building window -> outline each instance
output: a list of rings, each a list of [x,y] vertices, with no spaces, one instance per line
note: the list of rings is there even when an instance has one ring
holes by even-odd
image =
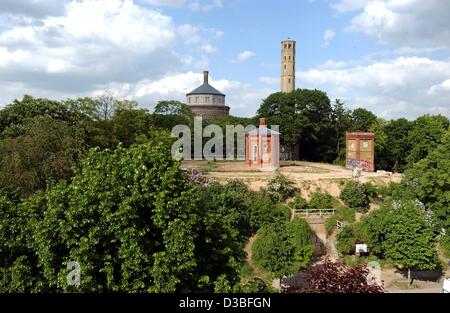
[[[291,60],[291,56],[289,56],[289,60]]]
[[[287,48],[287,44],[284,44],[284,48],[286,49]]]
[[[289,44],[288,46],[289,50],[291,48],[291,44]]]
[[[211,97],[207,96],[205,98],[205,103],[209,103],[210,102],[210,98]]]
[[[291,79],[289,77],[289,83],[291,83]]]
[[[216,103],[216,97],[213,97],[213,103]]]
[[[188,103],[191,103],[191,97],[188,97]]]
[[[197,97],[199,96],[195,97],[195,103],[198,103],[199,101],[199,97]]]

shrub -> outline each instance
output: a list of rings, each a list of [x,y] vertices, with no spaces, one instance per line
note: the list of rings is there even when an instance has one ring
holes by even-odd
[[[269,197],[274,203],[278,203],[283,201],[292,196],[296,189],[293,185],[292,181],[281,173],[277,172],[275,176],[269,180],[266,192]]]
[[[291,207],[295,210],[303,210],[307,208],[308,206],[308,204],[306,200],[299,194],[297,194],[294,198],[294,200],[290,203]]]
[[[366,193],[369,197],[374,198],[374,199],[378,197],[378,188],[370,182],[367,182],[363,184],[363,187]]]
[[[338,207],[335,213],[337,220],[344,221],[351,223],[353,223],[355,220],[355,210],[351,208],[345,207]]]
[[[334,215],[330,216],[325,222],[325,227],[328,234],[331,234],[335,228],[338,220],[341,221],[345,221],[351,223],[355,222],[355,210],[347,207],[338,207]]]
[[[443,250],[446,257],[449,258],[450,258],[450,236],[448,235],[444,236],[443,236],[440,241],[440,245]]]
[[[350,225],[345,227],[344,227],[341,232],[337,235],[336,240],[336,247],[338,251],[342,254],[349,254],[353,253],[355,248],[356,240],[353,227]]]
[[[271,199],[259,193],[250,191],[242,194],[246,206],[247,206],[249,213],[249,220],[250,226],[253,232],[255,232],[259,229],[265,225],[279,221],[288,222],[290,218],[290,209],[283,205],[274,205],[271,200]]]
[[[335,204],[335,199],[328,193],[327,192],[323,193],[321,191],[317,190],[311,195],[310,203],[309,201],[308,208],[313,209],[328,209],[333,208],[333,207],[336,203]]]
[[[248,282],[244,284],[239,285],[237,292],[246,293],[272,293],[277,291],[271,286],[271,282],[267,282],[260,278],[256,277],[255,278]]]
[[[252,248],[253,257],[255,264],[271,272],[277,277],[281,277],[295,273],[300,269],[305,267],[309,262],[313,252],[313,248],[310,242],[310,237],[311,231],[308,224],[300,218],[296,218],[295,220],[289,223],[284,222],[265,225],[258,233],[258,236]]]
[[[364,187],[357,182],[353,181],[349,181],[345,186],[343,190],[340,195],[340,197],[344,202],[348,206],[357,210],[361,212],[366,212],[369,207],[369,198]]]

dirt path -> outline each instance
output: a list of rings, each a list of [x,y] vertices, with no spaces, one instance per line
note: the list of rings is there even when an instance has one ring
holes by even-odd
[[[253,244],[257,238],[257,234],[256,234],[251,237],[245,246],[244,249],[247,254],[247,259],[246,259],[249,266],[253,271],[255,268],[252,258],[252,248]]]

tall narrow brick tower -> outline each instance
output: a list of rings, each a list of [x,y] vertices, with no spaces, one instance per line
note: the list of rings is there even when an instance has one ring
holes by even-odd
[[[282,47],[281,54],[282,59],[281,62],[281,92],[285,92],[287,93],[293,91],[295,88],[295,63],[296,47],[295,49],[296,41],[288,39],[281,42]]]

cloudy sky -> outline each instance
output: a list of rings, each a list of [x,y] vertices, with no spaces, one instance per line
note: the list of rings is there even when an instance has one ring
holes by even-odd
[[[25,94],[56,99],[83,96],[96,96],[110,89],[117,97],[137,100],[141,106],[151,108],[161,99],[173,99],[184,100],[184,95],[202,82],[202,71],[208,69],[211,74],[212,85],[227,94],[227,101],[233,115],[250,116],[255,113],[262,100],[271,93],[279,90],[280,41],[289,37],[297,40],[297,88],[319,88],[327,92],[331,99],[342,98],[348,108],[364,107],[387,119],[402,117],[412,118],[425,113],[450,115],[450,0],[196,0],[0,0],[0,107]]]

